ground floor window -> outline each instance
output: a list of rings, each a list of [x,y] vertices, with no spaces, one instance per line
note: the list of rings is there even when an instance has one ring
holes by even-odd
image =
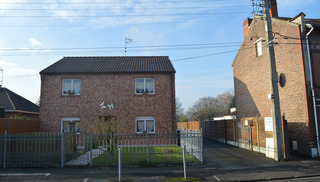
[[[80,132],[80,118],[78,117],[65,117],[61,119],[61,126],[62,124],[61,130],[65,132]]]
[[[141,133],[147,130],[150,133],[154,133],[155,131],[155,118],[151,116],[145,116],[143,117],[136,117],[136,130],[137,128],[136,132],[139,133]]]

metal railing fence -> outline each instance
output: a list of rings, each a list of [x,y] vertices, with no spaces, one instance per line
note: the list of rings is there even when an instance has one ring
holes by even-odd
[[[66,132],[60,133],[42,133],[0,134],[0,161],[3,168],[10,167],[32,167],[53,166],[57,167],[74,166],[118,166],[118,149],[121,148],[122,152],[122,164],[126,166],[141,166],[153,164],[163,164],[182,163],[182,146],[186,148],[187,155],[186,159],[188,163],[199,163],[203,161],[203,148],[202,131],[188,131],[184,130],[180,134],[174,133],[140,133],[128,134],[98,133],[83,132],[79,133],[70,133]]]

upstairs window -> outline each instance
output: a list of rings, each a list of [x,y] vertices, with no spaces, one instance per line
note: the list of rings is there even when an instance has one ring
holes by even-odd
[[[261,39],[260,39],[255,42],[256,48],[256,53],[257,57],[261,56],[262,54],[262,46]]]
[[[135,93],[138,94],[154,94],[154,79],[152,78],[140,78],[136,79],[136,89]]]
[[[65,79],[63,80],[62,95],[80,95],[81,87],[81,80],[79,79]]]

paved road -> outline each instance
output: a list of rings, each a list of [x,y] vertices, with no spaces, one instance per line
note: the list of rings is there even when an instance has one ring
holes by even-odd
[[[217,142],[209,140],[204,140],[204,163],[201,165],[187,166],[188,176],[198,178],[202,181],[262,181],[266,180],[283,181],[320,181],[320,161],[309,159],[298,159],[291,161],[279,162],[275,162],[271,159],[265,157],[264,155]],[[71,181],[91,182],[114,181],[118,181],[118,172],[116,168],[88,168],[84,167],[78,168],[72,168],[68,167],[63,169],[56,168],[42,169],[0,169],[0,181]],[[182,166],[172,166],[168,167],[146,168],[123,168],[123,181],[166,181],[171,178],[176,177],[183,177],[183,170]]]

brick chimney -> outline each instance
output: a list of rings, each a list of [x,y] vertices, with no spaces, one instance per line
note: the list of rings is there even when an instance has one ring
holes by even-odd
[[[270,0],[270,1],[271,6],[270,13],[271,18],[276,17],[274,18],[278,17],[278,16],[277,1],[275,0]]]
[[[244,37],[246,37],[247,36],[249,32],[249,28],[252,21],[253,20],[248,17],[243,23],[243,29]]]

